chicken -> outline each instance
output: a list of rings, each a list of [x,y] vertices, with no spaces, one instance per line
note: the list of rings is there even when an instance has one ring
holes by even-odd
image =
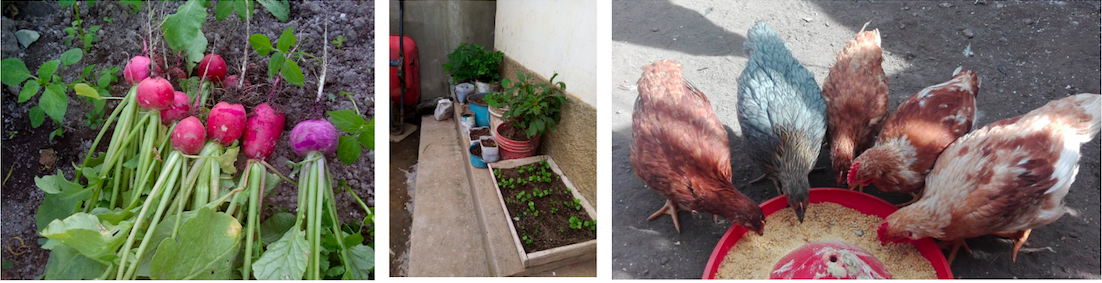
[[[1100,118],[1102,114],[1102,100],[1100,94],[1081,94],[1050,102],[1024,115],[995,122],[960,138],[945,149],[926,179],[926,190],[919,201],[892,214],[877,228],[881,242],[899,242],[929,237],[957,243],[949,257],[951,261],[964,239],[990,234],[1011,238],[1014,242],[1012,257],[1014,261],[1032,229],[1054,222],[1065,213],[1064,200],[1077,173],[1081,145],[1090,141],[1099,133]]]
[[[925,177],[944,148],[961,136],[971,131],[975,113],[975,100],[981,84],[980,80],[974,72],[958,67],[949,81],[928,87],[915,94],[900,104],[896,111],[889,116],[879,135],[875,146],[867,150],[855,159],[849,172],[848,181],[851,187],[873,184],[881,191],[899,193],[911,193],[923,188]]]
[[[888,93],[887,78],[881,65],[883,60],[879,30],[865,31],[862,27],[862,32],[858,33],[853,40],[848,41],[842,51],[837,56],[836,62],[823,84],[822,93],[826,106],[832,168],[838,185],[844,185],[854,157],[870,147],[888,113]]]
[[[677,211],[700,211],[722,216],[735,223],[759,234],[763,234],[764,218],[761,208],[751,199],[737,191],[731,180],[731,169],[728,139],[724,128],[716,116],[708,99],[681,76],[682,65],[672,61],[662,60],[643,67],[644,72],[638,83],[639,96],[636,101],[632,119],[633,142],[630,156],[636,175],[650,187],[667,199],[666,204],[647,220],[652,220],[665,213],[673,218],[675,228],[680,231]]]
[[[763,22],[759,22],[749,30],[745,47],[750,57],[745,69],[738,79],[738,118],[750,158],[760,166],[765,178],[772,180],[776,188],[781,191],[801,222],[809,202],[808,192],[809,186],[807,175],[812,169],[819,154],[826,129],[826,107],[819,87],[812,74],[795,59],[786,45],[776,33]]]

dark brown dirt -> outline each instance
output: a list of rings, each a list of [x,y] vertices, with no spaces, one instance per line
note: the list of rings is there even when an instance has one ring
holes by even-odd
[[[342,91],[352,93],[357,106],[366,118],[374,115],[373,92],[373,21],[373,1],[292,2],[288,22],[279,22],[260,6],[256,7],[248,35],[244,22],[233,15],[221,21],[214,20],[214,1],[203,29],[209,43],[207,50],[223,57],[228,67],[228,76],[240,73],[242,55],[248,54],[250,66],[245,77],[254,85],[253,92],[244,96],[224,95],[222,90],[215,90],[211,100],[244,103],[247,110],[268,99],[273,107],[286,111],[286,128],[279,144],[286,145],[290,130],[300,121],[325,117],[324,111],[354,108],[352,102],[341,96],[331,101],[324,94],[319,102],[315,102],[320,67],[308,62],[300,63],[307,81],[303,88],[284,83],[271,96],[272,82],[266,77],[267,59],[261,58],[246,44],[249,34],[263,33],[274,39],[287,27],[293,26],[300,45],[298,50],[321,56],[324,23],[327,19],[329,41],[341,34],[347,38],[339,51],[330,43],[329,63],[324,92],[332,95]],[[3,261],[12,263],[12,269],[3,269],[3,279],[33,279],[43,273],[49,250],[40,249],[33,216],[44,194],[34,186],[33,178],[60,170],[72,180],[73,170],[71,164],[81,162],[98,131],[84,126],[84,116],[93,106],[73,93],[69,93],[69,108],[64,120],[65,136],[50,141],[47,134],[55,127],[49,120],[37,129],[29,127],[28,109],[37,104],[37,98],[21,104],[16,101],[19,88],[4,86],[3,91],[3,171],[11,173],[2,191],[2,237],[5,243],[16,237],[23,239],[28,247],[12,253],[3,248]],[[44,62],[58,58],[61,53],[78,45],[64,46],[64,30],[75,17],[71,9],[59,9],[57,2],[3,2],[2,58],[21,58],[33,73]],[[173,13],[182,2],[143,2],[143,10],[134,15],[128,7],[110,1],[96,1],[91,8],[79,1],[80,15],[86,26],[101,25],[100,38],[80,62],[66,69],[63,75],[66,81],[72,80],[88,64],[97,64],[96,71],[111,66],[123,67],[129,58],[142,52],[142,42],[150,7],[159,15]],[[344,165],[333,156],[327,161],[335,180],[344,179],[369,206],[374,206],[374,151],[366,150],[354,164]],[[336,199],[340,220],[347,223],[361,220],[366,214],[348,193],[338,193]],[[278,207],[295,208],[297,188],[285,183],[279,185],[263,203]],[[288,146],[279,146],[268,162],[285,174],[291,172],[286,162],[302,160]],[[25,49],[16,42],[14,31],[30,28],[42,34],[40,39]],[[47,149],[56,150],[58,159],[54,169],[39,172],[39,151]],[[112,85],[111,93],[121,97],[128,89],[119,72],[120,81]],[[110,113],[115,103],[110,101],[104,111]],[[104,141],[97,150],[105,149],[108,142]],[[104,20],[105,16],[113,20],[109,23]]]
[[[406,276],[408,265],[409,238],[412,224],[413,204],[416,186],[415,182],[419,152],[418,150],[420,131],[415,131],[398,143],[390,142],[390,182],[389,199],[390,205],[389,212],[390,225],[389,234],[391,255],[390,260],[390,277]],[[406,120],[416,124],[421,123],[419,119]]]
[[[497,145],[495,141],[491,139],[486,139],[481,141],[483,147],[497,147]]]
[[[470,135],[468,136],[470,136],[472,140],[478,140],[479,137],[484,136],[488,136],[490,135],[490,131],[487,127],[482,129],[475,129],[471,130]]]
[[[469,103],[475,104],[483,106],[487,106],[487,104],[484,100],[485,96],[472,96],[468,96],[468,98],[467,99]]]
[[[543,168],[553,176],[550,182],[533,181],[522,184],[518,183],[509,188],[500,188],[514,225],[519,237],[527,236],[533,238],[532,244],[524,244],[525,251],[529,253],[586,241],[596,238],[596,231],[583,226],[579,229],[571,229],[569,219],[573,216],[582,221],[592,220],[584,210],[565,205],[564,202],[573,204],[574,198],[558,175],[554,174],[548,166]],[[517,167],[508,169],[495,169],[498,182],[503,182],[507,180],[527,180],[531,177],[541,175],[540,168],[533,172],[527,169],[521,174]],[[530,208],[528,202],[519,201],[517,195],[522,192],[528,196],[538,215]],[[531,195],[538,192],[545,192],[547,195],[532,197]],[[537,165],[530,168],[539,168],[539,163],[532,163]]]
[[[636,84],[643,66],[659,59],[676,60],[684,65],[684,76],[708,96],[720,121],[730,127],[733,184],[758,203],[777,196],[770,182],[748,183],[762,173],[744,153],[737,117],[737,81],[747,61],[743,46],[747,29],[759,20],[765,21],[782,36],[795,55],[821,84],[841,47],[865,24],[881,32],[891,109],[924,87],[946,81],[957,66],[975,71],[983,81],[977,101],[978,126],[1023,114],[1050,101],[1077,93],[1102,91],[1100,1],[743,1],[721,2],[697,0],[673,1],[616,1],[612,3],[611,103],[601,107],[611,112],[609,122],[612,132],[613,278],[699,278],[716,243],[732,224],[713,224],[710,215],[681,214],[681,233],[675,231],[668,215],[647,222],[647,217],[666,201],[642,183],[633,172],[629,156],[631,141],[631,114],[637,94]],[[1102,276],[1100,231],[1099,137],[1082,146],[1080,170],[1064,202],[1072,211],[1053,223],[1034,230],[1016,262],[1011,261],[1012,244],[1008,240],[991,236],[966,240],[974,253],[959,253],[951,267],[956,278],[1098,278]],[[809,175],[811,187],[834,187],[834,179],[826,170]],[[881,193],[868,189],[864,191],[898,204],[909,200],[909,195]],[[822,150],[817,166],[829,167],[829,149]],[[969,57],[963,53],[967,47],[973,52]]]
[[[524,131],[517,129],[508,123],[502,123],[498,128],[498,134],[510,140],[517,141],[529,141],[530,139]]]
[[[479,146],[475,146],[470,148],[469,152],[475,156],[481,158],[482,152],[481,147]]]

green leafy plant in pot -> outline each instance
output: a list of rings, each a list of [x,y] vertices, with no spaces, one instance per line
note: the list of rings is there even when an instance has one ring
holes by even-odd
[[[503,52],[499,51],[493,51],[484,49],[479,46],[478,48],[479,55],[472,60],[471,65],[474,72],[474,78],[476,81],[476,90],[478,93],[499,91],[501,87],[500,84],[500,75],[501,63],[503,59]]]
[[[548,131],[554,131],[557,124],[561,118],[561,109],[566,100],[563,93],[566,87],[565,83],[554,81],[558,74],[554,74],[550,80],[550,84],[532,84],[528,82],[531,76],[518,72],[515,84],[507,79],[503,80],[504,92],[490,100],[495,100],[492,105],[507,106],[508,110],[503,115],[504,123],[495,127],[495,133],[503,159],[523,158],[534,154],[539,144],[539,137]]]

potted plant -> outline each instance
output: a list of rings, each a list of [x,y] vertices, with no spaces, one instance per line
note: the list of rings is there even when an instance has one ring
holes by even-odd
[[[472,58],[471,65],[477,93],[493,92],[501,90],[500,73],[501,63],[503,59],[503,52],[499,51],[491,51],[478,46],[477,48],[478,56]]]
[[[495,127],[503,122],[503,114],[510,109],[507,102],[515,96],[511,94],[516,92],[515,91],[511,92],[505,91],[499,91],[488,94],[484,99],[488,106],[488,111],[490,115],[490,126]]]
[[[505,103],[509,109],[503,113],[503,123],[493,127],[495,138],[498,142],[503,159],[514,159],[532,156],[538,147],[540,136],[549,130],[554,131],[556,125],[561,119],[561,109],[566,99],[562,93],[567,86],[562,82],[554,83],[557,73],[551,77],[550,84],[532,84],[528,82],[530,76],[519,72],[517,74],[518,82],[512,83],[507,79],[503,81],[503,85],[507,85],[505,92]]]
[[[472,82],[475,80],[475,69],[472,64],[476,57],[482,56],[482,47],[474,44],[466,43],[462,43],[447,56],[449,60],[443,64],[444,71],[450,75],[449,82],[449,90],[453,95],[457,95],[455,87],[461,83]]]

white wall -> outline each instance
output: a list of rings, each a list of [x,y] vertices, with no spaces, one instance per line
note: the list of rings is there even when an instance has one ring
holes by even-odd
[[[596,105],[596,59],[596,1],[588,0],[565,0],[561,1],[541,0],[531,1],[497,1],[494,48],[501,51],[525,67],[548,79],[557,72],[556,81],[566,82],[568,92],[576,95],[591,106]]]

